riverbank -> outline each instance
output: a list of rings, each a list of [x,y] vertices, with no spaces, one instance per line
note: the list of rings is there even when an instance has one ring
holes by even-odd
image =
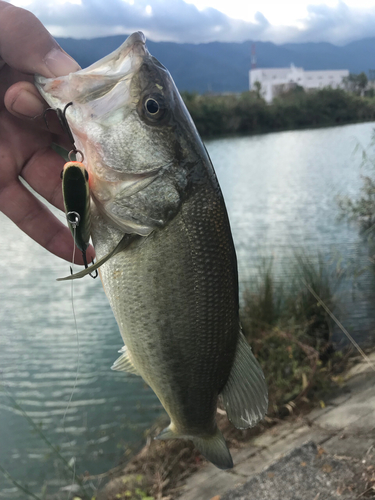
[[[154,464],[159,470],[154,477],[166,485],[157,495],[147,496],[146,491],[149,487],[141,475],[147,468],[147,455],[155,456],[156,442],[150,440],[140,453],[124,470],[125,475],[113,479],[98,496],[98,500],[110,500],[118,498],[148,498],[189,500],[232,499],[245,499],[247,488],[246,483],[277,460],[308,441],[312,441],[318,447],[318,453],[322,458],[323,473],[328,479],[333,469],[329,461],[329,455],[350,463],[353,474],[347,477],[348,481],[337,486],[342,488],[342,493],[349,490],[356,494],[353,499],[367,491],[371,493],[375,484],[374,470],[375,460],[373,449],[375,445],[374,423],[375,419],[375,350],[368,354],[373,367],[360,358],[352,358],[348,368],[337,381],[336,387],[323,400],[315,401],[315,408],[308,412],[308,403],[294,410],[290,408],[291,415],[284,420],[270,418],[256,429],[252,430],[253,436],[245,442],[231,442],[231,450],[235,465],[232,471],[222,471],[193,455],[191,462],[186,459],[188,445],[180,442],[167,443],[164,451],[169,451]],[[180,478],[174,480],[173,488],[168,488],[169,475],[173,469],[165,464],[173,465],[180,463]],[[134,482],[138,482],[138,493],[134,489],[136,496],[131,496],[130,492],[134,487]],[[275,472],[268,472],[268,479],[275,477]],[[171,449],[179,443],[180,451]],[[133,467],[138,464],[137,474]],[[306,446],[300,453],[306,453]],[[170,452],[176,453],[172,458]],[[300,465],[304,467],[302,459]]]
[[[190,93],[186,92],[182,94],[185,103],[195,123],[200,134],[205,138],[209,138],[239,134],[255,134],[267,132],[324,127],[371,121],[375,120],[375,97],[362,97],[340,89],[325,88],[314,92],[305,92],[303,88],[298,87],[275,98],[271,104],[266,103],[259,91],[250,91],[235,95],[218,95]]]

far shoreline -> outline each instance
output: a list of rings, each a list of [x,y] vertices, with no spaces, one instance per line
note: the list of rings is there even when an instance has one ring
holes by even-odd
[[[324,88],[314,92],[306,92],[301,88],[296,88],[276,98],[268,105],[260,93],[255,91],[249,91],[234,95],[206,94],[201,94],[186,92],[181,93],[183,99],[200,135],[205,140],[228,137],[253,135],[284,131],[322,128],[370,122],[375,121],[375,97],[369,96],[360,96],[342,89]]]

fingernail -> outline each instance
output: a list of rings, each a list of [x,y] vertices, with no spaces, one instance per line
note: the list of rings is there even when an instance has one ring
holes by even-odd
[[[45,108],[44,104],[33,94],[23,89],[18,95],[11,105],[11,109],[15,112],[29,118],[33,118],[43,113]]]
[[[54,48],[45,56],[44,61],[45,64],[48,68],[56,77],[68,75],[70,73],[75,72],[81,69],[77,62],[64,52],[60,49]]]

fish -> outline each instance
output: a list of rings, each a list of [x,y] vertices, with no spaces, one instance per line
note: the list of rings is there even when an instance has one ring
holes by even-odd
[[[101,280],[124,342],[120,356],[111,368],[141,376],[156,394],[170,418],[170,425],[156,438],[161,440],[181,438],[191,440],[202,455],[221,470],[233,467],[231,454],[216,421],[217,406],[220,401],[234,426],[242,429],[254,426],[265,416],[268,404],[267,386],[263,372],[242,332],[240,323],[237,260],[224,199],[211,160],[168,70],[148,52],[144,35],[136,31],[117,50],[85,69],[52,80],[35,76],[36,86],[50,106],[63,108],[66,103],[74,102],[65,112],[78,149],[84,153],[90,177],[92,239],[98,259],[112,255],[100,268]],[[113,251],[122,242],[121,251]]]

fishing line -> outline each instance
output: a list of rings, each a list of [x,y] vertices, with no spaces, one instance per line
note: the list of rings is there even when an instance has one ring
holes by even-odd
[[[66,435],[65,421],[66,415],[70,405],[77,385],[79,372],[80,350],[79,334],[78,330],[75,310],[74,303],[74,282],[72,279],[71,284],[71,302],[74,321],[76,335],[77,347],[77,362],[76,375],[74,385],[66,408],[64,413],[63,420],[63,424],[64,432]],[[73,235],[74,245],[73,249],[72,260],[71,272],[73,275],[73,271],[76,249],[76,228],[79,223],[79,217],[77,217],[74,224],[72,224],[73,230]],[[72,480],[74,484],[76,475],[75,472],[75,467],[76,463],[74,459],[73,476]],[[68,496],[69,500],[70,493],[69,491]]]
[[[370,368],[375,372],[375,366],[370,359],[365,353],[354,339],[341,323],[330,310],[326,305],[320,298],[308,283],[304,280],[302,280],[305,285],[313,296],[324,309],[346,336],[349,340],[354,346],[361,355],[365,361],[369,364]]]
[[[41,498],[37,496],[25,486],[13,478],[11,474],[4,468],[0,465],[0,470],[7,479],[13,483],[16,487],[27,495],[37,500],[42,500]]]
[[[56,455],[57,458],[62,461],[67,468],[74,472],[75,472],[75,462],[74,467],[70,464],[60,452],[60,451],[48,438],[42,431],[40,425],[36,424],[33,420],[17,401],[8,389],[3,379],[3,375],[2,371],[0,371],[2,382],[0,385],[0,390],[2,389],[13,403],[14,407],[27,421],[34,430],[40,437],[50,448]],[[13,478],[6,469],[4,469],[0,464],[0,471],[18,487],[21,486],[22,491],[24,491],[24,487]],[[84,498],[88,500],[90,498],[86,494],[83,482],[78,476],[74,476],[81,487],[84,494]],[[40,499],[34,495],[34,497]]]

